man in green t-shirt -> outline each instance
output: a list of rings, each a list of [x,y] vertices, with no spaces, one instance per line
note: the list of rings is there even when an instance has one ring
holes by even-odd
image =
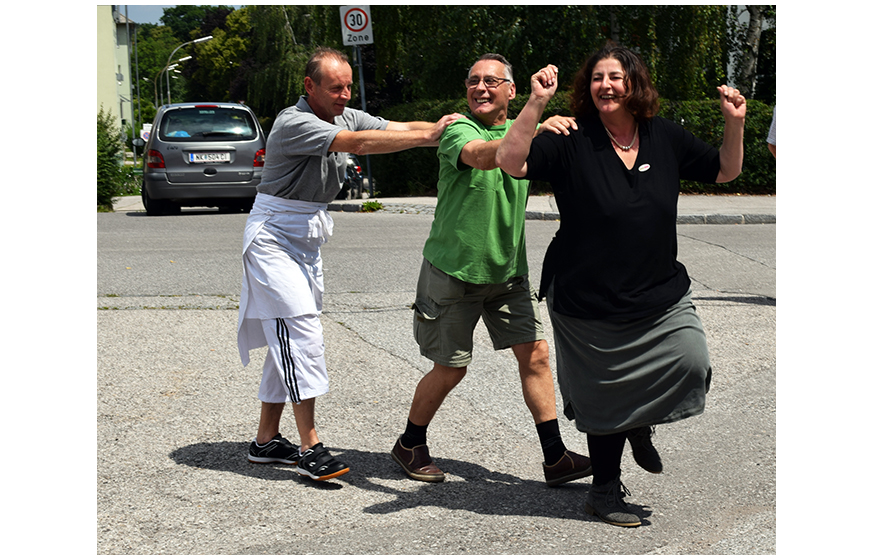
[[[449,126],[442,135],[438,151],[440,162],[437,205],[429,238],[425,244],[415,303],[414,333],[422,354],[435,362],[432,370],[422,378],[416,389],[405,430],[390,454],[411,478],[429,482],[444,481],[444,474],[431,459],[426,442],[426,429],[450,391],[462,380],[472,359],[473,331],[480,317],[485,321],[495,349],[511,348],[518,361],[524,399],[534,419],[544,456],[543,466],[547,485],[554,486],[592,474],[588,458],[567,450],[561,439],[556,413],[556,402],[548,351],[535,294],[530,290],[525,241],[525,216],[529,182],[513,178],[495,166],[495,152],[512,123],[507,117],[509,103],[516,95],[511,66],[500,54],[485,54],[470,69],[466,83],[469,112]],[[553,117],[540,128],[564,134],[575,122],[565,117]]]

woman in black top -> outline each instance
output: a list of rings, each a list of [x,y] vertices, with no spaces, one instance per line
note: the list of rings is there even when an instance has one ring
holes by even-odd
[[[533,139],[536,125],[557,87],[557,68],[550,66],[533,76],[531,96],[496,153],[498,165],[513,176],[550,181],[560,213],[561,225],[546,254],[539,294],[547,299],[554,330],[558,377],[566,414],[586,434],[595,478],[585,504],[586,511],[618,526],[638,526],[642,521],[623,502],[625,488],[620,480],[620,464],[625,440],[629,440],[637,463],[649,472],[662,472],[661,459],[651,443],[652,425],[672,422],[702,413],[711,375],[705,335],[690,298],[690,278],[677,258],[676,221],[680,179],[717,183],[735,179],[742,169],[745,100],[735,88],[718,87],[725,124],[723,145],[719,151],[670,121],[657,116],[659,97],[639,56],[611,42],[589,59],[576,76],[571,104],[575,119],[561,134],[544,134]]]

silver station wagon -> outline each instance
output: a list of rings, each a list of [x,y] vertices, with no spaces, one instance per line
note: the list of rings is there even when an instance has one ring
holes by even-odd
[[[143,176],[142,199],[148,215],[160,215],[178,213],[182,206],[215,207],[224,210],[250,211],[262,173],[265,155],[265,137],[258,121],[251,109],[241,104],[231,103],[178,103],[159,107],[145,149],[145,163]]]

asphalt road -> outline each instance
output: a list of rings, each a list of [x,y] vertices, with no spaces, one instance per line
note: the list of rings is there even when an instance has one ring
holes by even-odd
[[[318,400],[317,420],[321,439],[353,468],[348,475],[320,484],[302,479],[289,468],[249,464],[244,455],[256,427],[259,405],[256,395],[264,352],[254,354],[248,368],[242,368],[234,342],[241,275],[240,248],[245,215],[187,211],[180,216],[147,217],[141,212],[98,214],[97,304],[98,364],[97,553],[106,554],[775,554],[776,547],[775,225],[679,225],[679,252],[693,279],[694,296],[708,336],[715,377],[704,415],[658,428],[655,441],[665,462],[663,475],[644,473],[625,453],[623,479],[644,525],[634,530],[609,526],[582,512],[589,479],[551,490],[544,484],[536,432],[522,400],[515,365],[509,352],[493,352],[483,329],[477,331],[478,346],[466,380],[451,394],[429,429],[431,452],[448,475],[444,484],[409,481],[388,454],[403,425],[416,382],[432,365],[420,356],[411,334],[411,300],[432,215],[333,213],[336,233],[324,247],[326,295],[323,315],[332,392]],[[527,221],[528,254],[533,282],[538,282],[540,262],[557,222]],[[569,448],[586,454],[585,437],[561,416],[561,430]],[[296,429],[288,416],[282,430],[293,441]],[[550,323],[542,305],[547,335],[551,342]]]

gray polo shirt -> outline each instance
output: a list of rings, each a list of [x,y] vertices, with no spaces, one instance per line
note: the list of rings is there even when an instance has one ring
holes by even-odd
[[[288,199],[324,203],[331,202],[339,192],[345,176],[347,153],[329,151],[330,146],[339,131],[384,130],[389,122],[356,109],[346,108],[342,115],[335,117],[333,123],[329,123],[316,116],[309,105],[305,96],[301,96],[296,105],[285,109],[278,115],[267,141],[265,163],[261,182],[257,190],[261,193]]]

